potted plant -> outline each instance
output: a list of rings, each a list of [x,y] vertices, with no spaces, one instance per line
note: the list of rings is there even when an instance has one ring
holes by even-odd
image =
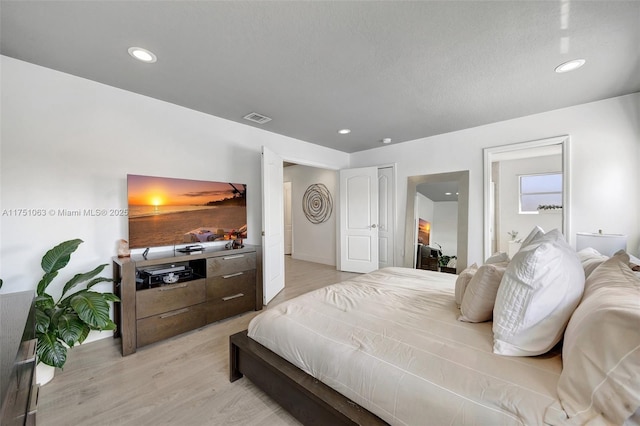
[[[113,279],[102,277],[97,277],[108,264],[103,264],[88,272],[77,274],[64,285],[61,296],[57,299],[47,293],[47,289],[60,270],[68,264],[71,255],[83,241],[78,238],[61,243],[50,250],[43,257],[41,263],[44,274],[37,287],[35,305],[37,348],[37,354],[40,362],[53,367],[63,368],[66,361],[68,348],[84,341],[91,330],[115,330],[116,326],[109,316],[110,307],[109,302],[120,301],[114,293],[93,291],[92,287],[101,282],[109,282]]]
[[[439,257],[438,262],[440,267],[448,267],[449,264],[452,259],[457,259],[457,256],[453,255],[454,256],[445,255],[443,255]]]

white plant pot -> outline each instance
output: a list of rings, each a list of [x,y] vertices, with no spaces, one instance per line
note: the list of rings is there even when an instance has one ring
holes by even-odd
[[[41,362],[36,365],[36,383],[42,386],[50,382],[54,377],[55,371],[55,367],[50,366]]]

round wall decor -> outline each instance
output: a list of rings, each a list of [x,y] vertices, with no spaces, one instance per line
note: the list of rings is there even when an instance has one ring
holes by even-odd
[[[331,215],[333,207],[332,197],[327,187],[323,184],[312,184],[307,189],[304,194],[302,202],[303,211],[308,220],[312,223],[317,224],[327,221]]]

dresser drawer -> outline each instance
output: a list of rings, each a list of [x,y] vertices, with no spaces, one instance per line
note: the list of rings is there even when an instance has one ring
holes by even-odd
[[[256,283],[255,274],[255,270],[249,270],[221,276],[209,278],[206,281],[206,300],[208,301],[223,302],[223,299],[236,295],[240,293],[246,294],[250,293],[255,299],[255,289]]]
[[[207,322],[213,322],[231,316],[255,309],[256,298],[255,291],[255,271],[252,270],[239,273],[207,279]]]
[[[206,322],[211,323],[249,311],[255,310],[255,295],[247,293],[238,293],[221,302],[215,301],[206,301]]]
[[[207,277],[219,276],[231,274],[241,271],[251,270],[256,268],[256,256],[255,252],[251,253],[230,253],[228,255],[217,257],[207,259]]]
[[[137,320],[137,347],[147,345],[203,326],[206,324],[205,303],[195,305],[183,308],[157,315]]]
[[[183,308],[200,303],[205,302],[205,279],[197,280],[163,286],[139,291],[136,292],[136,318],[140,319]]]
[[[34,374],[36,362],[34,359],[30,361],[16,364],[11,376],[9,378],[6,398],[3,416],[0,423],[8,426],[23,425],[30,409],[29,405],[34,382]]]

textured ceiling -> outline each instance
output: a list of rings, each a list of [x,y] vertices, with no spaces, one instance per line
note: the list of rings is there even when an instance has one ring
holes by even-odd
[[[464,1],[382,2],[161,1],[1,1],[0,50],[2,54],[274,132],[346,152],[354,152],[379,147],[384,137],[396,143],[640,91],[640,1]],[[133,60],[126,52],[131,45],[147,48],[158,56],[157,64],[145,64]],[[571,73],[555,74],[554,67],[572,58],[586,58],[586,66]],[[241,118],[254,111],[274,119],[263,125],[255,125]],[[343,127],[353,131],[344,137],[336,133]]]

